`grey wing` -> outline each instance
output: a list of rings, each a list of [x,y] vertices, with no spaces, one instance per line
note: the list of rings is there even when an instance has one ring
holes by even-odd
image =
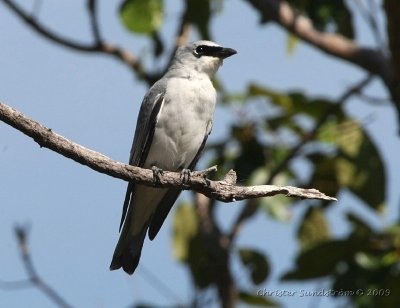
[[[170,211],[173,205],[181,192],[181,189],[171,188],[167,192],[161,201],[152,217],[149,227],[148,234],[150,240],[153,240],[158,233]],[[187,169],[193,170],[198,161],[206,143],[209,134],[206,134],[200,147],[195,157]]]
[[[157,117],[165,97],[165,83],[161,80],[152,86],[144,98],[139,112],[138,119],[133,142],[130,155],[129,164],[135,166],[142,167],[145,161],[153,139]],[[126,217],[127,212],[134,187],[134,183],[130,182],[128,185],[125,197],[119,231],[121,229]]]
[[[129,164],[136,166],[142,166],[147,156],[154,133],[156,121],[165,96],[166,83],[161,80],[155,84],[150,89],[144,98],[139,112],[138,119],[133,142],[130,155]]]

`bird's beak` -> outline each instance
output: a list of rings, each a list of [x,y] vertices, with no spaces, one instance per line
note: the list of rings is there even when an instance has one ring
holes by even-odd
[[[216,56],[223,59],[227,58],[237,53],[237,51],[231,48],[222,48],[216,52]]]

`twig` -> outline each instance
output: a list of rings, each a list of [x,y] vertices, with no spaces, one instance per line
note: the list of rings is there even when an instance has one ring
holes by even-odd
[[[307,134],[305,136],[297,145],[293,147],[289,154],[285,158],[285,159],[272,170],[268,179],[266,183],[271,184],[277,175],[283,171],[288,165],[291,160],[296,157],[302,148],[309,142],[314,139],[320,127],[324,124],[327,119],[337,108],[341,106],[353,95],[360,93],[362,89],[366,86],[372,81],[373,77],[370,74],[363,79],[355,85],[350,88],[344,93],[341,96],[338,100],[338,103],[327,110],[319,119],[315,124],[312,130]],[[233,223],[229,237],[231,241],[235,238],[245,220],[252,216],[252,214],[256,211],[258,207],[258,203],[250,200],[243,208],[239,214],[235,222]]]
[[[93,32],[94,37],[93,39],[94,43],[81,43],[71,39],[62,36],[54,32],[40,23],[34,18],[28,14],[15,3],[11,0],[2,0],[2,2],[33,30],[40,34],[45,38],[57,44],[77,51],[91,53],[101,53],[110,55],[121,61],[130,67],[137,75],[141,79],[145,80],[151,86],[155,81],[156,76],[146,73],[140,61],[136,57],[135,55],[120,47],[110,43],[101,40],[94,8],[95,4],[92,11],[89,9],[91,20],[92,34]],[[90,9],[94,2],[89,0],[88,6]]]
[[[8,289],[20,289],[30,287],[36,287],[43,293],[59,307],[68,308],[72,306],[65,301],[55,290],[46,283],[43,280],[37,273],[33,265],[30,254],[27,241],[27,231],[25,227],[16,226],[15,229],[15,233],[17,237],[20,252],[25,270],[28,276],[27,280],[16,281],[12,282],[8,281],[0,281],[0,287]]]
[[[279,0],[245,0],[248,2],[261,13],[262,21],[272,20],[302,40],[310,44],[325,53],[359,66],[367,72],[371,74],[377,75],[382,79],[391,95],[392,101],[397,113],[398,120],[400,124],[400,72],[397,76],[392,61],[397,58],[393,54],[393,49],[391,46],[392,54],[391,58],[378,49],[373,49],[360,46],[355,42],[346,38],[341,35],[332,33],[325,33],[317,30],[313,25],[311,19],[296,13],[287,1]],[[398,18],[394,18],[392,23],[389,22],[390,18],[388,17],[389,28],[393,28],[393,37],[398,38],[397,26]],[[386,6],[390,6],[388,3],[393,7],[398,9],[397,0],[384,1]],[[400,59],[398,62],[400,67]]]
[[[362,100],[365,102],[375,105],[387,105],[389,102],[390,104],[390,98],[378,97],[372,96],[365,93],[359,92],[361,93],[357,93],[357,96]]]
[[[328,33],[321,32],[315,29],[310,19],[295,12],[287,1],[273,0],[248,0],[262,15],[263,20],[273,20],[281,26],[301,39],[326,53],[341,59],[348,61],[361,67],[372,74],[377,74],[385,80],[392,79],[391,72],[390,61],[379,51],[374,49],[358,46],[355,42],[344,37],[338,34]]]
[[[87,7],[90,18],[90,22],[93,36],[96,45],[100,46],[103,40],[102,39],[100,33],[98,20],[97,15],[97,0],[87,0]]]
[[[38,22],[31,16],[26,13],[16,4],[10,0],[2,0],[5,5],[6,5],[20,18],[34,30],[48,39],[65,47],[80,51],[86,52],[90,52],[97,51],[97,46],[92,44],[83,44],[78,42],[61,36],[56,34],[49,29],[42,25]]]
[[[355,3],[358,7],[360,11],[362,16],[371,29],[371,31],[374,37],[377,46],[381,51],[381,52],[385,53],[387,49],[384,39],[383,39],[379,30],[376,13],[377,12],[377,8],[373,2],[375,2],[375,0],[374,1],[368,0],[368,8],[366,8],[366,7],[363,0],[356,0]]]
[[[162,187],[174,187],[184,189],[190,189],[201,193],[209,197],[225,202],[231,202],[239,200],[271,196],[282,194],[293,197],[328,200],[336,200],[335,198],[327,196],[317,190],[311,189],[305,189],[288,186],[282,187],[267,185],[244,187],[234,185],[225,181],[212,181],[206,178],[210,170],[194,172],[190,179],[190,183],[183,183],[180,172],[172,172],[164,171],[158,184],[153,180],[153,171],[149,169],[144,169],[115,161],[99,153],[84,147],[67,139],[62,136],[55,133],[50,129],[27,117],[20,112],[0,102],[0,119],[25,134],[33,138],[41,147],[45,147],[92,169],[105,174],[128,181],[132,181],[149,186]]]

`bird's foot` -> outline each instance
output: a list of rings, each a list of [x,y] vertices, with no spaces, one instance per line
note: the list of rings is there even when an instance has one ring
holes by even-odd
[[[155,166],[152,166],[151,171],[152,169],[153,175],[153,183],[156,184],[161,184],[161,180],[160,176],[164,175],[163,174],[163,170]]]
[[[181,175],[182,183],[185,184],[189,184],[191,175],[191,170],[189,169],[182,169],[181,171]]]

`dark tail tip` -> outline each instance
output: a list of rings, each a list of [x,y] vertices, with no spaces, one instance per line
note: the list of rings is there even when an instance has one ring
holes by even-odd
[[[109,268],[110,268],[110,271],[117,270],[122,266],[120,262],[120,258],[118,257],[113,256],[113,258]]]
[[[120,256],[113,256],[113,258],[110,266],[110,270],[116,270],[122,267],[125,272],[130,275],[132,275],[136,269],[138,265],[140,258],[140,254],[138,255],[133,255],[129,253],[128,249],[124,251],[124,253]]]

